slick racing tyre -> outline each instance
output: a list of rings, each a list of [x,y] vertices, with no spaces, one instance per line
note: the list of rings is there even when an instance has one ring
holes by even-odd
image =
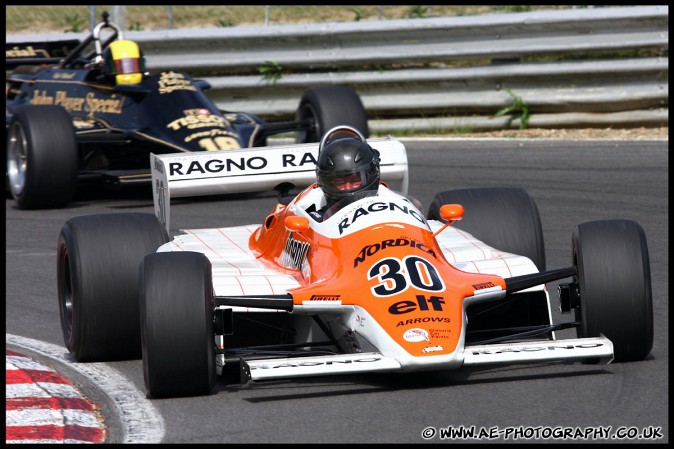
[[[76,189],[78,166],[78,151],[71,117],[65,109],[59,106],[47,105],[29,105],[19,108],[13,116],[8,130],[7,143],[7,171],[8,185],[18,207],[22,209],[53,208],[63,207],[73,200]]]
[[[577,226],[572,236],[573,262],[577,269],[577,279],[580,301],[579,307],[575,309],[576,321],[580,322],[578,337],[596,337],[602,334],[613,342],[614,348],[614,362],[638,361],[644,359],[651,351],[653,340],[653,319],[649,256],[645,234],[640,225],[632,220],[604,220],[584,223]]]
[[[141,354],[140,320],[138,286],[139,265],[147,254],[155,252],[158,247],[168,241],[168,234],[154,215],[142,213],[126,213],[122,214],[105,214],[76,217],[66,221],[59,236],[57,250],[57,283],[61,325],[66,347],[77,361],[101,361],[139,358]]]
[[[451,225],[467,232],[493,248],[511,253],[528,257],[535,264],[539,271],[545,271],[546,263],[543,233],[539,214],[536,204],[524,189],[518,188],[473,188],[469,189],[451,190],[439,193],[435,196],[429,207],[428,218],[443,221],[439,213],[440,207],[445,204],[461,204],[464,208],[464,218]]]
[[[205,254],[194,252],[162,252],[146,256],[141,267],[141,298],[142,354],[145,386],[151,397],[170,397],[204,395],[209,394],[215,384],[215,358],[214,311],[211,264]]]
[[[295,136],[296,143],[303,143],[318,142],[325,132],[336,126],[343,125],[350,126],[358,130],[367,138],[369,134],[366,111],[359,96],[353,89],[343,86],[332,86],[328,87],[320,87],[307,90],[302,97],[296,113],[296,120],[308,120],[311,124],[310,128],[306,130],[296,131]]]

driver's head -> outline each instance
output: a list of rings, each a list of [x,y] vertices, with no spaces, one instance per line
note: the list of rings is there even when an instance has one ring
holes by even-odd
[[[361,192],[378,190],[380,176],[378,151],[373,149],[365,140],[361,133],[350,127],[342,126],[334,128],[327,132],[320,142],[316,172],[318,185],[323,191],[329,202],[336,202],[348,197],[352,197]]]
[[[107,71],[115,77],[116,84],[139,84],[142,80],[142,75],[145,69],[144,64],[144,58],[138,44],[129,40],[118,40],[110,43],[103,53]]]

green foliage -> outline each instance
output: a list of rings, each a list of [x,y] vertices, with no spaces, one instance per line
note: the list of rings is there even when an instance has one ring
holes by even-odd
[[[528,105],[521,97],[515,94],[509,89],[505,89],[509,95],[513,98],[513,102],[508,106],[498,111],[494,116],[497,117],[508,114],[512,114],[508,121],[508,127],[512,122],[513,120],[519,118],[520,122],[519,130],[527,129],[530,116]]]
[[[64,32],[75,32],[75,33],[83,31],[84,29],[83,25],[87,24],[84,19],[80,19],[78,14],[74,13],[76,14],[70,15],[66,15],[66,24],[71,28],[64,30]]]
[[[227,19],[219,19],[216,23],[215,25],[218,27],[229,27],[234,26],[233,22]]]
[[[415,6],[411,6],[408,10],[407,17],[410,18],[425,18],[428,12],[428,7],[420,5],[413,5]]]
[[[495,5],[494,10],[514,13],[523,12],[528,12],[532,10],[532,7],[529,5]]]
[[[128,28],[129,31],[141,31],[144,29],[142,25],[138,22],[133,22]]]
[[[275,61],[265,61],[265,64],[257,68],[257,72],[264,77],[267,82],[273,85],[282,77],[283,68],[280,64]]]
[[[389,135],[399,138],[404,137],[415,137],[429,135],[453,135],[451,134],[461,135],[477,133],[478,131],[471,127],[446,128],[444,127],[430,127],[432,128],[420,129],[411,128],[393,129],[382,130],[385,131],[378,134],[382,136]]]
[[[288,5],[280,4],[268,6],[270,14],[269,20],[271,24],[339,22],[450,16],[467,16],[514,12],[592,8],[601,7],[597,5],[460,5],[442,4],[426,5]],[[190,28],[214,26],[218,18],[231,18],[221,22],[216,26],[236,26],[240,24],[264,25],[266,5],[178,5],[164,6],[143,4],[124,6],[128,10],[126,16],[142,23],[145,29]],[[6,34],[26,33],[62,32],[65,26],[64,17],[77,13],[84,18],[73,30],[78,31],[87,31],[84,22],[88,22],[88,5],[17,5],[15,1],[13,5],[6,5]],[[166,21],[168,10],[175,20]],[[614,7],[628,7],[631,5],[610,5]],[[94,8],[107,8],[102,5],[98,5]]]
[[[604,51],[594,52],[590,54],[573,54],[573,53],[557,55],[539,56],[535,55],[522,57],[521,61],[526,63],[531,62],[548,62],[571,61],[596,60],[601,59],[617,59],[640,58],[651,58],[662,57],[666,58],[668,55],[668,48],[637,48],[637,49],[618,51]]]
[[[449,131],[453,134],[471,134],[477,132],[474,128],[466,126],[455,128],[454,128]]]

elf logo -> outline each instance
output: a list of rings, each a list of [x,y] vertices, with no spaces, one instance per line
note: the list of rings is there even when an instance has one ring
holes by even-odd
[[[389,313],[397,315],[404,314],[416,311],[434,311],[438,312],[443,311],[443,304],[445,304],[444,298],[437,296],[431,296],[427,299],[425,295],[416,295],[416,301],[408,300],[400,301],[393,304],[389,307]]]

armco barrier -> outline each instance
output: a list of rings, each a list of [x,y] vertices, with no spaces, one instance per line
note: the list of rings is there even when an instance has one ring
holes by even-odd
[[[513,101],[512,94],[520,97],[530,112],[529,127],[598,127],[661,126],[668,125],[668,6],[577,9],[472,16],[362,22],[126,32],[124,37],[138,41],[143,49],[149,70],[183,69],[211,83],[208,94],[222,110],[253,112],[265,118],[288,118],[293,115],[302,92],[309,87],[321,85],[349,85],[358,91],[369,114],[371,131],[380,132],[405,129],[498,129],[518,127],[520,121],[493,115]],[[257,74],[256,69],[271,60],[282,67],[282,76],[274,83]],[[8,36],[8,41],[73,38],[72,34]],[[648,51],[649,57],[634,57],[635,51]],[[628,59],[614,56],[630,52]]]

